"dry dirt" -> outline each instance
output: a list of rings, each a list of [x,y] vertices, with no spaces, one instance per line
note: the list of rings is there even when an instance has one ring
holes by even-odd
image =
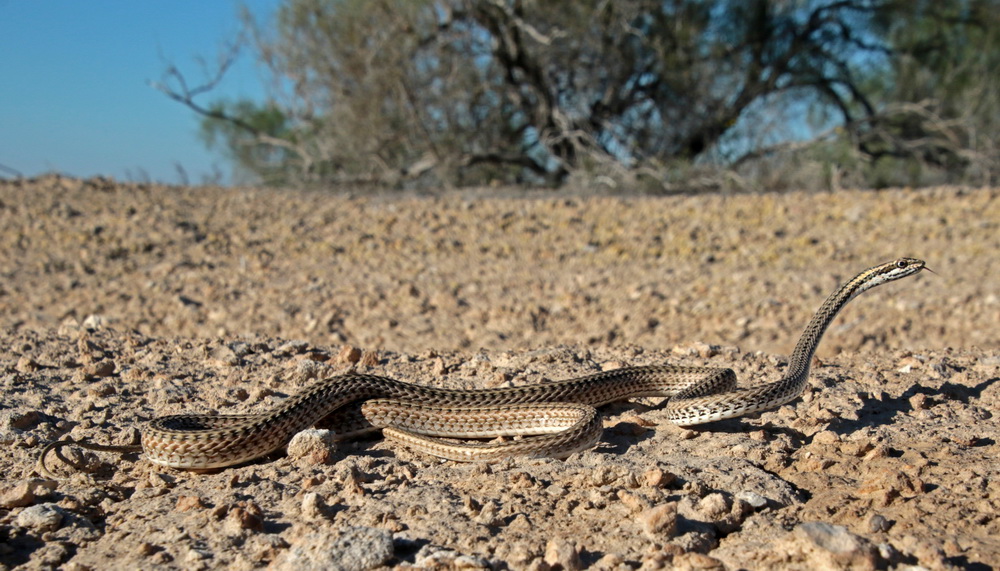
[[[163,187],[55,177],[0,182],[0,441],[9,452],[0,459],[0,569],[372,568],[621,569],[992,569],[1000,563],[1000,349],[1000,189],[948,188],[720,196],[612,196],[488,189],[428,196],[277,190]],[[39,475],[34,460],[45,442],[67,436],[129,442],[147,419],[182,412],[244,412],[265,410],[318,378],[353,369],[430,385],[471,388],[544,382],[624,366],[667,362],[732,367],[745,385],[777,379],[802,326],[830,291],[863,268],[902,255],[924,258],[935,272],[882,286],[853,301],[827,332],[804,397],[775,411],[686,430],[668,424],[656,398],[605,406],[605,434],[597,448],[563,460],[519,458],[492,464],[442,462],[374,438],[272,457],[205,475],[159,468],[138,455],[66,450],[82,471],[56,462],[61,480]]]

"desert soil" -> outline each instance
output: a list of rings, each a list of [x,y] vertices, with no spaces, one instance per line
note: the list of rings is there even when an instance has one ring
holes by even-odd
[[[658,197],[499,189],[443,192],[437,195],[155,186],[53,177],[0,182],[0,440],[0,569],[320,569],[413,568],[576,569],[991,569],[1000,564],[1000,189],[974,188]],[[645,398],[603,407],[605,433],[598,447],[563,459],[512,458],[494,464],[441,461],[376,438],[327,444],[320,432],[305,433],[297,446],[244,466],[202,474],[157,467],[135,452],[123,455],[68,448],[48,459],[56,478],[40,473],[35,460],[45,443],[66,437],[127,444],[155,416],[183,413],[263,412],[318,379],[353,370],[434,386],[476,388],[539,383],[633,365],[667,363],[732,367],[747,386],[777,379],[804,324],[830,291],[865,267],[904,255],[923,258],[934,271],[879,287],[852,301],[827,331],[802,399],[756,416],[682,429],[667,422],[659,398]]]

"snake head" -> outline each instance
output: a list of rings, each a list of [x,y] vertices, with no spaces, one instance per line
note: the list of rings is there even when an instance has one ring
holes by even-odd
[[[929,270],[924,261],[916,258],[904,257],[872,267],[858,275],[849,285],[855,285],[856,289],[851,296],[853,298],[864,291],[885,283],[913,275],[925,269]]]
[[[888,266],[885,271],[886,275],[886,281],[890,281],[914,274],[926,269],[930,271],[923,260],[912,258],[903,257],[882,266]]]

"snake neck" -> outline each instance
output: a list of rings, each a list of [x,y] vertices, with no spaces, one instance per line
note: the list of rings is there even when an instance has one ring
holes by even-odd
[[[789,366],[783,378],[784,382],[789,380],[804,382],[809,372],[811,361],[822,338],[829,325],[845,305],[864,291],[879,284],[870,281],[870,273],[876,269],[871,268],[852,279],[826,299],[805,327],[789,359]]]

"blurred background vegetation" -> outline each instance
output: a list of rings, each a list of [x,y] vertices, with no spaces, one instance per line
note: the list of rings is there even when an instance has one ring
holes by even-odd
[[[484,184],[579,185],[648,192],[682,192],[908,186],[948,183],[995,186],[1000,170],[1000,1],[996,0],[701,0],[286,0],[272,16],[258,21],[245,9],[243,35],[219,55],[218,66],[202,85],[191,85],[176,66],[168,69],[159,89],[201,115],[204,142],[231,158],[239,182],[280,186],[368,184],[398,188],[442,188]],[[213,99],[212,91],[241,53],[257,59],[270,96],[264,101]]]

